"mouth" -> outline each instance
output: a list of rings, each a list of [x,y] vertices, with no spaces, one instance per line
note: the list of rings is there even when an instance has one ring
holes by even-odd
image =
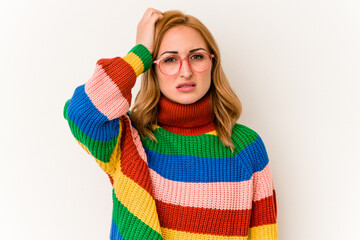
[[[194,87],[196,86],[196,83],[192,82],[188,82],[186,83],[182,83],[176,86],[178,87],[175,88],[179,89],[179,88]]]

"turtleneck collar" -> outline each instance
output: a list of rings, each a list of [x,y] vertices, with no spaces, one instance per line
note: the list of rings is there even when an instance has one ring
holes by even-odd
[[[170,132],[183,135],[198,135],[206,133],[215,130],[213,123],[213,115],[211,110],[210,101],[210,93],[208,92],[205,96],[196,102],[188,105],[176,103],[168,99],[161,95],[158,106],[158,113],[157,120],[159,126]]]

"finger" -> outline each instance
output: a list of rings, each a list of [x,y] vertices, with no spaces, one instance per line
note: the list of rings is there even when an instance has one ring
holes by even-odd
[[[151,19],[152,17],[156,22],[156,20],[161,19],[164,17],[162,13],[153,13],[155,14],[151,15]]]
[[[160,13],[162,12],[158,10],[153,8],[149,8],[145,11],[147,12],[143,15],[146,15],[148,17],[152,16],[154,13]]]
[[[150,8],[153,12],[162,13],[160,10],[154,8]]]
[[[153,9],[151,8],[147,8],[147,9],[144,14],[143,17],[146,18],[150,17],[152,15],[153,11]]]
[[[159,14],[164,14],[162,12],[158,10],[154,10],[153,14],[154,13]]]

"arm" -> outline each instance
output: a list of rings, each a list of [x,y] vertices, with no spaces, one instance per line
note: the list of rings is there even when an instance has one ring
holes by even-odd
[[[115,170],[119,160],[121,135],[124,127],[124,121],[128,122],[126,114],[130,107],[132,95],[131,90],[135,84],[136,78],[151,67],[152,61],[152,56],[146,47],[141,44],[137,44],[124,58],[118,57],[98,60],[94,74],[85,84],[76,88],[72,98],[67,101],[64,108],[64,117],[67,121],[73,135],[80,145],[90,154],[94,157],[100,166],[107,174],[111,175]]]
[[[268,157],[265,146],[260,136],[258,136],[251,151],[252,151],[252,155],[255,161],[255,172],[253,176],[253,197],[251,215],[249,234],[249,240],[278,240],[277,214],[276,194],[272,178]]]

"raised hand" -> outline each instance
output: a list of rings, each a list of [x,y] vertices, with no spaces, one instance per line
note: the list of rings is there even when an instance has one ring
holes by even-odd
[[[153,53],[153,47],[155,31],[155,25],[158,20],[163,18],[163,16],[162,12],[156,9],[150,8],[148,8],[145,12],[142,18],[138,24],[137,28],[136,45],[138,44],[142,44],[143,45],[148,49],[151,54]]]

